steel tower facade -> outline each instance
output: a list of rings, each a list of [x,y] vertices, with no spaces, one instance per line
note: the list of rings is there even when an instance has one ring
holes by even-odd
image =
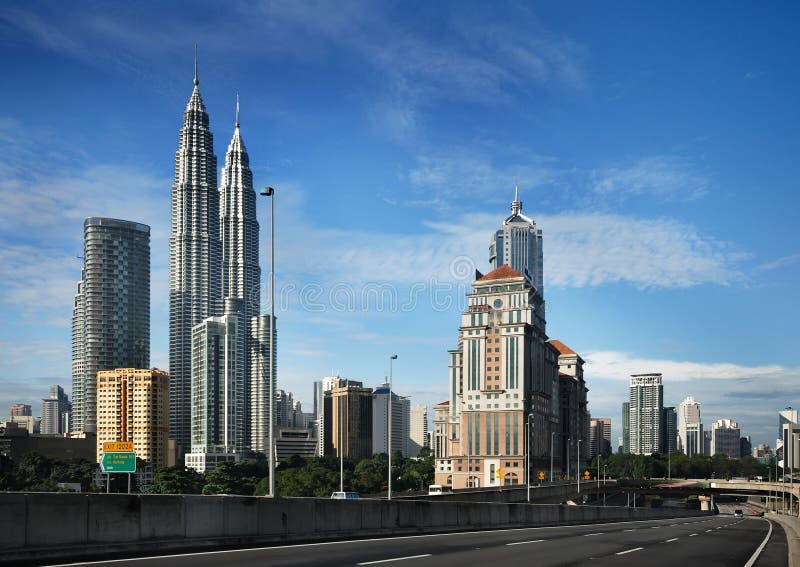
[[[185,450],[189,448],[191,427],[191,346],[192,328],[207,318],[221,313],[221,247],[219,223],[219,194],[217,188],[217,160],[213,150],[213,136],[209,128],[209,118],[198,88],[197,67],[195,63],[194,89],[185,110],[175,158],[175,174],[171,192],[170,279],[170,437]]]
[[[242,393],[244,413],[242,417],[245,447],[251,445],[251,430],[259,419],[255,414],[262,405],[255,404],[251,411],[251,398],[262,390],[256,382],[266,377],[252,375],[250,370],[254,365],[253,358],[258,354],[252,347],[253,326],[260,311],[260,282],[261,272],[259,264],[259,226],[256,215],[256,200],[247,151],[240,132],[238,97],[237,99],[235,129],[227,151],[220,189],[220,235],[222,246],[222,298],[240,300],[241,309],[239,319],[244,341],[243,358],[240,365],[245,380]]]

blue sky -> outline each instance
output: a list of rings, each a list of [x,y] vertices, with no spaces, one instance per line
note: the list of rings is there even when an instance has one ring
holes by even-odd
[[[292,391],[311,410],[311,382],[334,371],[374,387],[388,371],[389,355],[396,353],[395,389],[429,406],[447,398],[447,348],[453,348],[472,268],[488,269],[488,239],[506,214],[517,182],[525,211],[543,228],[548,332],[584,356],[592,416],[613,418],[615,442],[629,373],[663,372],[666,404],[678,405],[690,393],[701,402],[704,422],[731,417],[757,442],[775,443],[778,409],[799,404],[796,350],[800,243],[796,235],[796,158],[800,154],[797,6],[791,3],[617,3],[339,2],[77,3],[11,2],[0,7],[0,316],[0,415],[14,402],[39,403],[51,382],[70,387],[70,318],[82,247],[82,222],[86,216],[113,216],[152,226],[152,365],[167,368],[167,317],[169,198],[178,131],[192,86],[194,42],[200,43],[200,88],[209,112],[220,168],[233,130],[236,91],[240,92],[242,133],[250,155],[256,186],[276,186],[279,386]],[[266,242],[266,207],[261,205],[262,242]]]

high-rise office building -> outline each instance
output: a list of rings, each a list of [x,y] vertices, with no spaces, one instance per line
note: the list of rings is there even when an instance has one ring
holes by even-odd
[[[741,449],[740,430],[737,422],[727,419],[721,419],[716,421],[712,425],[711,450],[711,455],[725,455],[731,458],[739,458]]]
[[[155,369],[122,368],[97,372],[97,457],[99,461],[103,453],[104,442],[124,441],[132,442],[137,457],[158,468],[167,466],[168,438],[168,376],[166,372]]]
[[[741,436],[740,441],[740,457],[750,456],[752,452],[752,443],[750,434],[745,436]]]
[[[240,132],[238,96],[237,98],[235,128],[227,151],[219,194],[220,205],[219,216],[220,236],[222,247],[222,298],[240,298],[242,309],[242,324],[244,329],[243,374],[247,383],[244,392],[245,445],[250,446],[253,435],[252,427],[258,421],[253,421],[249,415],[252,410],[250,398],[255,393],[261,392],[263,386],[260,382],[268,379],[266,374],[251,373],[251,358],[258,355],[256,349],[251,348],[253,327],[258,324],[260,305],[259,228],[256,213],[256,200],[248,155]],[[256,433],[255,438],[259,439],[260,435]]]
[[[147,368],[150,364],[150,229],[147,225],[123,220],[95,217],[90,217],[84,221],[84,265],[73,308],[73,341],[72,380],[74,392],[72,426],[72,432],[95,432],[97,427],[96,402],[97,375],[99,371],[120,368]]]
[[[704,438],[703,427],[701,419],[701,404],[697,401],[692,396],[688,396],[680,405],[678,409],[679,450],[688,456],[699,454],[704,454]]]
[[[661,452],[666,453],[673,453],[677,452],[678,446],[678,413],[675,407],[664,407],[662,413],[662,429]]]
[[[330,391],[336,381],[341,378],[338,376],[328,376],[319,381],[314,381],[313,385],[314,405],[315,434],[318,441],[316,453],[317,456],[324,456],[326,453],[325,443],[327,426],[325,420],[325,393]]]
[[[244,448],[244,378],[241,367],[243,343],[239,300],[226,298],[226,310],[224,316],[208,318],[194,327],[192,341],[192,361],[191,448],[192,454],[211,453],[229,454],[242,452]],[[187,467],[190,460],[187,454]]]
[[[51,385],[48,398],[43,399],[42,408],[42,418],[40,426],[40,432],[44,435],[58,435],[66,433],[69,431],[67,420],[71,410],[69,400],[62,387],[58,385]]]
[[[631,402],[622,402],[622,453],[631,453]]]
[[[427,406],[421,405],[412,405],[410,408],[409,455],[413,458],[418,456],[421,449],[429,446]]]
[[[329,390],[324,392],[325,455],[343,456],[358,459],[369,458],[372,454],[372,389],[364,387],[362,382],[343,379],[337,377],[333,381]]]
[[[274,400],[277,390],[277,318],[269,315],[260,315],[253,318],[250,329],[249,355],[250,391],[250,412],[249,416],[250,446],[253,451],[264,453],[269,453],[270,393]],[[270,335],[270,321],[272,317],[272,335]],[[276,419],[273,415],[272,420],[274,429]]]
[[[610,455],[612,451],[611,444],[611,418],[598,418],[590,420],[590,437],[589,446],[590,450],[589,457],[592,459],[598,455]]]
[[[450,404],[435,408],[436,424],[436,483],[456,488],[524,483],[527,477],[549,468],[551,435],[558,432],[559,402],[558,350],[547,341],[542,271],[542,235],[532,219],[521,214],[522,206],[516,191],[510,214],[493,236],[490,251],[491,272],[485,276],[479,273],[468,296],[468,309],[462,313],[457,348],[449,351]]]
[[[376,454],[388,454],[388,434],[389,388],[388,383],[384,383],[373,390],[372,431],[373,448],[372,452]],[[404,458],[410,456],[408,444],[410,429],[410,401],[405,397],[400,396],[393,390],[391,394],[392,436],[391,443],[392,455],[399,450]]]
[[[629,422],[630,447],[629,453],[646,455],[661,452],[662,430],[663,390],[661,373],[631,375],[629,390],[630,415]]]
[[[32,416],[32,409],[30,405],[26,404],[14,404],[10,406],[10,416],[13,417]]]
[[[170,369],[170,436],[184,452],[191,444],[192,336],[194,327],[210,317],[217,316],[222,312],[221,295],[221,256],[219,194],[217,180],[217,161],[213,148],[213,136],[209,128],[209,118],[198,87],[197,66],[195,61],[194,88],[185,110],[175,158],[175,171],[171,194],[170,273]]]

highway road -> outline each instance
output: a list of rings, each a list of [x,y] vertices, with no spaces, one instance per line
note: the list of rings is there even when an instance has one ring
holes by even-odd
[[[779,525],[773,523],[771,534],[759,557],[758,552],[771,530],[768,520],[753,517],[735,518],[726,514],[707,518],[687,518],[573,526],[546,527],[358,540],[186,554],[77,564],[140,567],[158,566],[179,567],[197,567],[226,565],[262,567],[266,565],[319,566],[346,565],[350,566],[385,565],[404,567],[435,567],[484,565],[493,567],[569,565],[625,566],[714,567],[748,566],[767,567],[787,567],[787,552],[785,535]]]

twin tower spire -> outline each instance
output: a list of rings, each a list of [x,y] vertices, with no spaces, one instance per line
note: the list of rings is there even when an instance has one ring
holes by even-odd
[[[227,150],[220,183],[217,179],[217,163],[208,115],[199,90],[197,48],[195,48],[193,90],[185,110],[175,158],[175,174],[171,192],[172,220],[170,241],[170,435],[184,452],[195,451],[192,441],[193,407],[197,401],[192,399],[192,333],[194,327],[209,318],[227,315],[226,305],[239,305],[237,335],[241,337],[235,381],[240,395],[236,411],[243,438],[237,441],[238,448],[251,445],[247,426],[255,420],[262,422],[267,417],[252,415],[251,402],[263,407],[263,401],[251,399],[251,391],[264,392],[263,385],[253,383],[254,379],[266,382],[267,376],[251,377],[250,369],[253,365],[251,333],[258,324],[260,309],[259,225],[256,216],[256,200],[248,155],[240,133],[238,92],[236,98],[235,128]]]

